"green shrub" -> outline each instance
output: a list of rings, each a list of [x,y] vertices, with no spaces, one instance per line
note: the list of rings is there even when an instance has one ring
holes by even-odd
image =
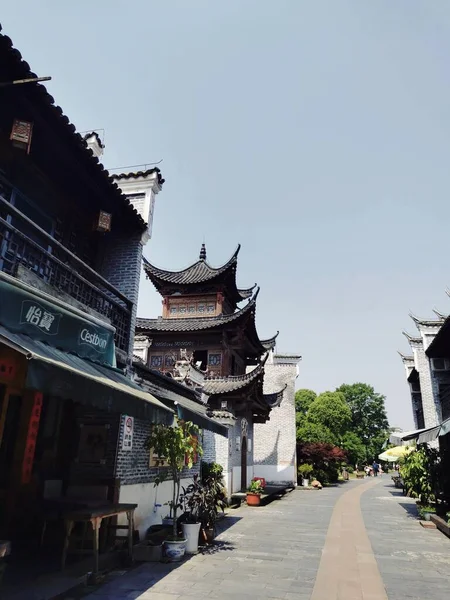
[[[306,463],[301,465],[298,468],[298,472],[301,476],[304,479],[308,479],[311,477],[313,470],[313,466],[310,464]]]
[[[410,496],[417,498],[425,505],[435,500],[435,493],[437,484],[439,467],[438,456],[438,452],[424,445],[417,450],[411,452],[403,457],[400,462],[400,474],[403,480],[405,489]]]
[[[429,506],[419,506],[418,509],[419,516],[421,520],[425,519],[425,514],[429,513],[434,514],[436,513],[436,511],[435,507]]]

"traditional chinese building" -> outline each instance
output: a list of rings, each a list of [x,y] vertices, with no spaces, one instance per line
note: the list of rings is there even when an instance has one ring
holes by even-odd
[[[97,133],[81,136],[41,83],[15,83],[36,77],[7,36],[0,34],[0,297],[0,539],[32,537],[39,542],[48,503],[78,499],[110,502],[133,501],[134,484],[153,481],[157,473],[144,453],[136,454],[153,422],[173,423],[174,411],[133,382],[130,375],[143,246],[150,236],[154,199],[164,182],[158,169],[110,177],[100,162],[104,146]],[[42,552],[52,543],[52,527],[48,524]]]
[[[160,318],[137,318],[135,353],[150,368],[182,380],[190,385],[196,381],[202,392],[202,401],[214,419],[229,426],[227,440],[211,431],[204,432],[205,460],[214,460],[222,464],[230,493],[246,488],[249,481],[254,475],[254,425],[268,423],[271,413],[281,402],[287,381],[279,381],[279,388],[266,393],[264,389],[265,364],[276,343],[277,334],[268,339],[260,339],[255,324],[256,306],[259,289],[255,286],[243,289],[238,286],[236,280],[237,261],[240,247],[223,266],[214,268],[207,261],[206,249],[203,243],[198,261],[182,271],[163,270],[145,261],[144,266],[146,274],[162,297],[163,313]],[[180,362],[186,363],[186,356],[190,365],[187,372],[180,373]],[[295,461],[295,436],[293,437],[291,459]],[[289,375],[292,392],[295,378]],[[258,455],[262,458],[264,454],[259,444]],[[267,456],[274,456],[272,450],[267,447]],[[289,431],[295,427],[295,414]],[[197,381],[200,373],[203,381]]]

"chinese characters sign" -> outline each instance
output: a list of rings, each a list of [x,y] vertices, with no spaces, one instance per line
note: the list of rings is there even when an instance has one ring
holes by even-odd
[[[122,449],[123,450],[131,451],[132,449],[133,440],[134,422],[134,418],[130,416],[125,415],[124,418],[123,430]]]
[[[35,339],[46,342],[67,352],[73,352],[81,357],[97,361],[115,367],[114,331],[107,324],[103,327],[72,311],[70,305],[66,308],[34,295],[17,286],[5,281],[0,280],[0,324],[17,333],[24,333]]]
[[[38,328],[43,332],[49,335],[57,335],[59,328],[59,323],[62,315],[59,313],[51,312],[42,307],[37,301],[25,300],[22,303],[21,318],[20,323],[33,325]]]

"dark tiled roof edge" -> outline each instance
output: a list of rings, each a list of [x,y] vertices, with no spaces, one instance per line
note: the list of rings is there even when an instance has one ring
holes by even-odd
[[[98,159],[88,147],[83,137],[77,132],[75,127],[64,113],[60,106],[56,105],[54,99],[48,92],[44,85],[37,83],[35,86],[35,94],[47,107],[51,111],[53,118],[59,122],[61,127],[65,130],[66,134],[72,137],[73,143],[82,158],[90,168],[98,169],[98,178],[102,180],[101,185],[105,185],[105,193],[109,193],[124,205],[125,209],[135,220],[140,229],[144,230],[147,226],[145,222],[134,207],[122,193],[115,182],[111,179],[109,173]],[[14,47],[12,41],[9,37],[4,34],[0,33],[0,50],[9,55],[13,67],[16,71],[16,77],[19,79],[38,77],[31,69],[29,65],[22,57],[21,52]]]
[[[194,284],[204,282],[212,279],[220,275],[236,265],[238,256],[240,249],[240,243],[230,259],[225,264],[220,267],[212,267],[206,260],[202,259],[179,271],[168,271],[157,267],[144,258],[144,269],[148,277],[169,284]]]
[[[235,321],[249,313],[256,306],[256,294],[243,308],[229,315],[221,315],[213,317],[173,319],[155,319],[137,318],[136,323],[136,330],[154,331],[177,332],[203,330],[222,326]],[[157,327],[162,324],[164,327]]]
[[[123,179],[127,180],[132,179],[137,179],[140,177],[146,177],[156,172],[158,176],[158,182],[161,186],[164,184],[165,180],[161,175],[160,169],[156,167],[142,171],[114,174],[111,175],[111,179],[115,181],[115,180],[119,180]]]

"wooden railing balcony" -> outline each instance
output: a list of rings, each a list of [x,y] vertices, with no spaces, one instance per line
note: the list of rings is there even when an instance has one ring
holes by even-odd
[[[45,231],[38,226],[9,202],[7,191],[3,184],[0,188],[0,271],[16,276],[19,267],[21,266],[31,271],[52,287],[67,294],[84,305],[107,317],[116,330],[115,344],[118,348],[128,354],[132,311],[132,302],[98,273]]]

